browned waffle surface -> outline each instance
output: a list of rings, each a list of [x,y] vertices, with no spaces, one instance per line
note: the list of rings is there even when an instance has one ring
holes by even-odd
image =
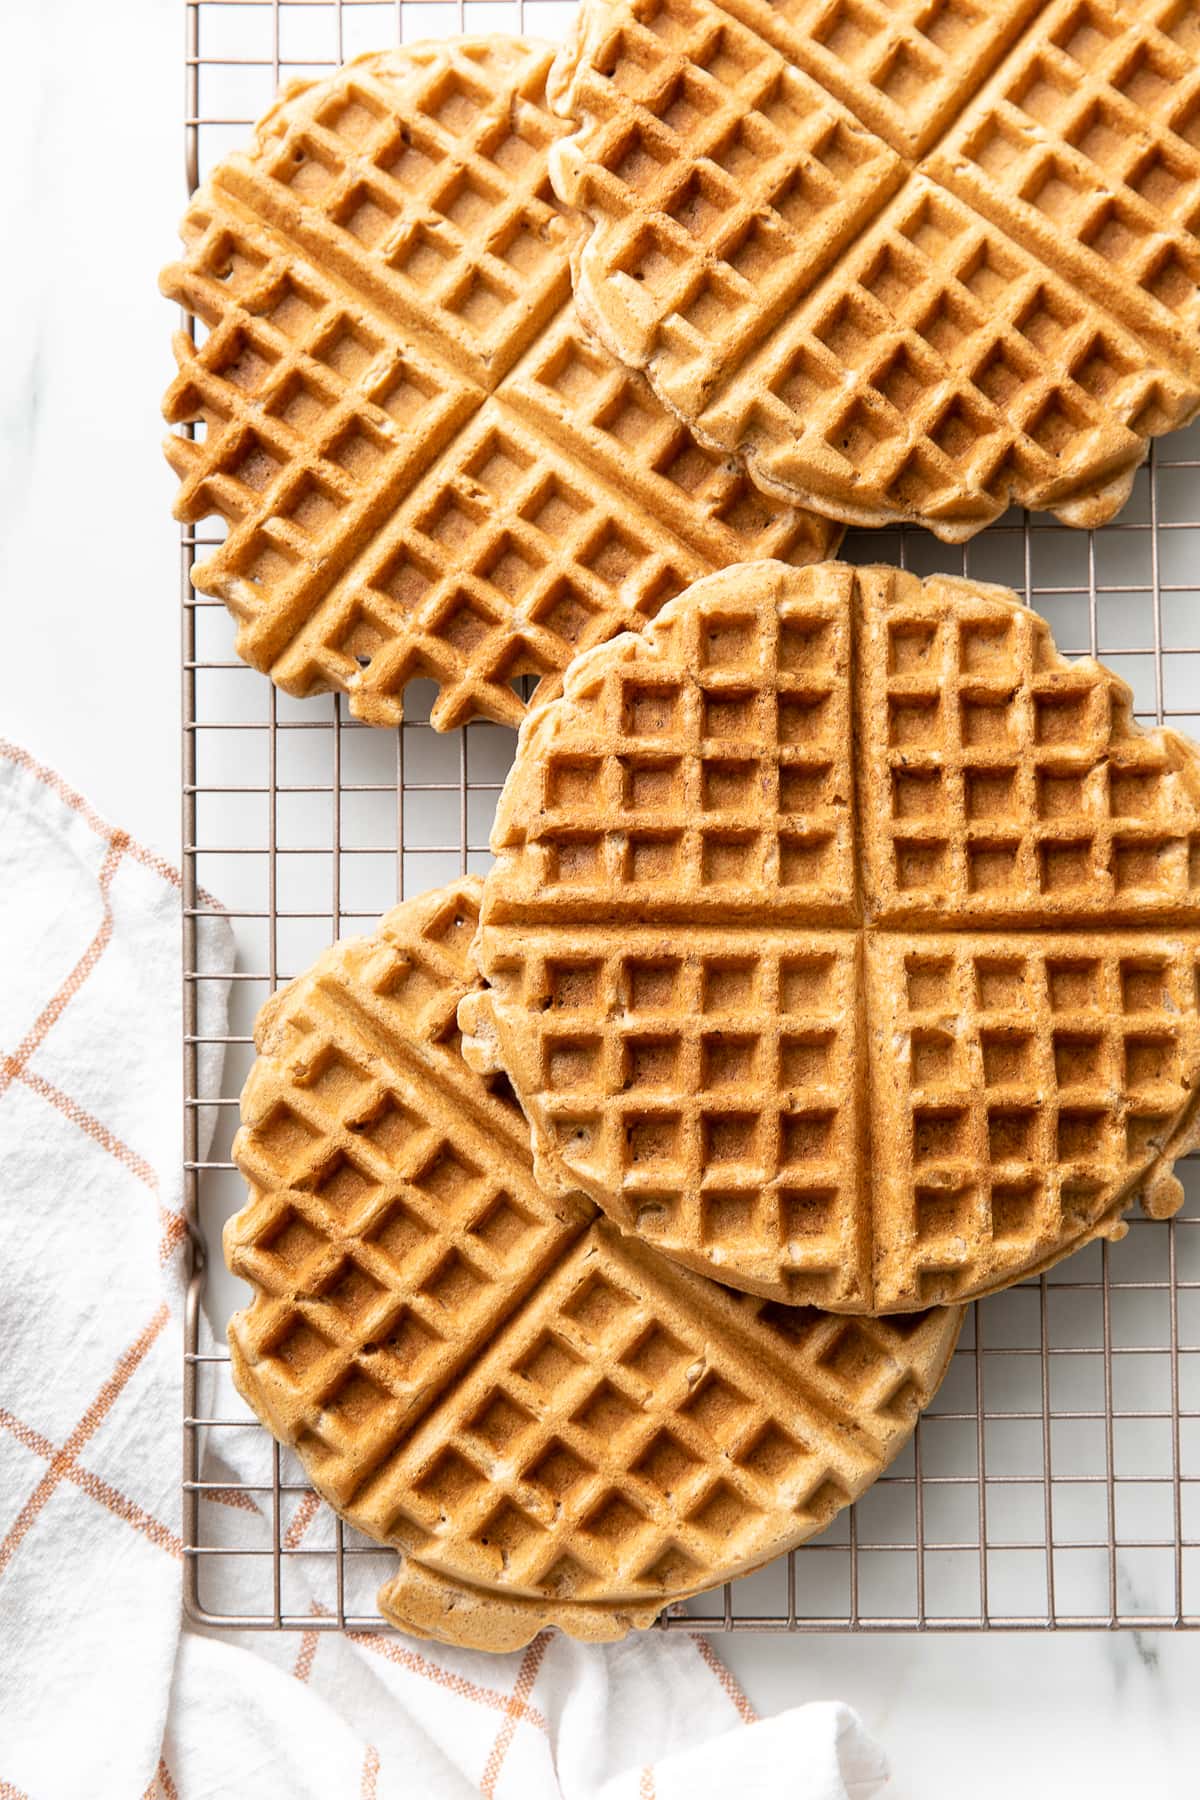
[[[506,1070],[533,1123],[539,1173],[547,1187],[582,1187],[621,1225],[690,1267],[776,1299],[879,1314],[972,1297],[1040,1269],[1100,1233],[1120,1235],[1120,1215],[1138,1193],[1156,1215],[1180,1202],[1170,1165],[1190,1140],[1200,1068],[1200,753],[1171,731],[1139,732],[1124,683],[1092,661],[1066,664],[1043,622],[1001,589],[832,564],[797,572],[768,562],[714,575],[665,608],[646,636],[598,647],[570,671],[563,696],[529,717],[498,813],[476,956],[489,987],[459,1009],[473,1066]]]
[[[783,0],[587,0],[551,78],[551,96],[575,130],[550,153],[555,187],[591,221],[591,235],[576,253],[576,293],[584,316],[628,366],[646,369],[659,395],[711,446],[742,456],[763,488],[859,525],[916,519],[951,541],[969,536],[1015,501],[1084,526],[1101,523],[1122,504],[1150,437],[1185,423],[1200,407],[1200,249],[1194,225],[1200,194],[1200,9],[1187,0]]]
[[[512,39],[451,40],[360,58],[327,82],[290,85],[259,126],[252,148],[219,164],[183,218],[184,258],[163,272],[162,288],[203,322],[203,342],[177,334],[178,375],[164,401],[169,422],[199,427],[167,438],[167,454],[181,481],[175,509],[182,520],[224,519],[228,538],[194,567],[194,586],[225,601],[239,623],[238,653],[293,694],[345,690],[355,715],[378,725],[398,722],[406,681],[425,676],[440,686],[432,722],[447,729],[476,714],[515,724],[522,715],[518,677],[555,678],[577,649],[642,623],[695,576],[754,554],[808,561],[833,549],[837,528],[762,496],[729,462],[701,449],[638,375],[628,375],[581,327],[569,292],[567,223],[548,186],[547,152],[563,128],[544,101],[550,51]]]
[[[665,1604],[739,1574],[823,1528],[895,1455],[944,1372],[961,1319],[955,1308],[894,1322],[858,1321],[751,1300],[681,1270],[648,1246],[623,1238],[578,1194],[552,1200],[534,1180],[526,1121],[502,1087],[470,1072],[457,1049],[455,1006],[478,983],[466,955],[479,913],[480,884],[470,880],[395,909],[372,937],[338,944],[264,1009],[235,1154],[252,1193],[225,1233],[227,1261],[253,1288],[252,1303],[229,1323],[232,1370],[240,1391],[276,1436],[295,1448],[315,1485],[351,1523],[402,1552],[401,1572],[380,1592],[382,1610],[404,1628],[483,1648],[513,1648],[550,1622],[584,1638],[608,1639],[650,1621]]]

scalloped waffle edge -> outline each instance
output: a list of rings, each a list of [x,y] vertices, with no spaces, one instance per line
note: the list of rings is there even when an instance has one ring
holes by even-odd
[[[472,1067],[505,1070],[532,1122],[539,1175],[551,1190],[580,1185],[619,1225],[690,1267],[772,1299],[876,1315],[971,1299],[1040,1271],[1097,1235],[1123,1236],[1122,1212],[1139,1193],[1154,1217],[1176,1211],[1183,1193],[1170,1167],[1197,1140],[1200,1072],[1200,751],[1173,732],[1138,730],[1127,685],[1092,660],[1063,660],[1044,621],[1002,589],[887,570],[753,564],[709,578],[667,606],[646,635],[601,646],[572,666],[563,696],[530,714],[498,809],[475,955],[488,987],[464,999],[459,1017]]]
[[[197,526],[216,514],[229,525],[225,541],[203,552],[191,575],[197,591],[224,600],[238,624],[237,653],[293,696],[344,691],[354,717],[384,727],[400,722],[405,684],[422,677],[438,685],[431,723],[446,730],[476,716],[519,725],[527,676],[544,696],[576,650],[645,621],[668,596],[710,569],[759,553],[806,561],[835,550],[839,528],[762,496],[729,460],[701,450],[639,377],[626,373],[582,328],[570,294],[567,222],[550,189],[545,159],[562,126],[546,107],[544,84],[552,49],[502,38],[443,40],[360,58],[326,81],[290,83],[258,126],[250,150],[230,155],[211,172],[183,218],[184,257],[163,271],[161,287],[207,328],[199,347],[182,331],[173,343],[180,370],[163,403],[173,431],[164,449],[180,480],[175,516]]]
[[[628,367],[645,370],[660,398],[711,447],[743,459],[762,490],[861,526],[917,521],[952,543],[968,538],[1012,504],[1051,511],[1070,526],[1098,526],[1121,508],[1150,439],[1187,423],[1200,409],[1200,248],[1192,225],[1200,192],[1200,21],[1191,0],[941,0],[586,0],[551,75],[550,98],[573,130],[550,154],[554,186],[592,227],[573,253],[576,295],[584,319]]]
[[[349,1523],[400,1552],[400,1570],[379,1592],[381,1610],[403,1629],[482,1649],[514,1649],[550,1623],[582,1639],[613,1640],[688,1595],[745,1572],[818,1531],[895,1456],[945,1371],[962,1318],[955,1308],[897,1322],[854,1321],[751,1301],[677,1268],[650,1248],[624,1239],[578,1195],[552,1198],[535,1184],[526,1123],[502,1084],[484,1082],[462,1062],[453,1022],[457,1002],[478,983],[469,955],[481,888],[467,880],[395,908],[372,936],[338,943],[263,1008],[234,1154],[251,1196],[225,1229],[226,1258],[254,1295],[228,1326],[234,1383],[271,1432],[296,1452],[312,1484]]]

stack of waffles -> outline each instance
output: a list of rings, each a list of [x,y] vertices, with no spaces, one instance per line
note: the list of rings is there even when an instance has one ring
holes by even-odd
[[[380,1591],[381,1610],[404,1629],[479,1648],[511,1649],[551,1623],[583,1638],[608,1639],[650,1622],[665,1604],[747,1570],[823,1528],[897,1453],[944,1372],[959,1329],[959,1312],[942,1307],[895,1319],[854,1319],[737,1294],[613,1228],[581,1192],[553,1194],[534,1172],[528,1124],[505,1085],[475,1073],[461,1054],[454,1011],[481,986],[471,953],[480,904],[479,883],[469,882],[396,907],[373,937],[340,944],[266,1006],[257,1026],[259,1058],[245,1091],[236,1155],[252,1194],[225,1232],[227,1260],[254,1288],[254,1302],[229,1324],[234,1380],[270,1429],[297,1452],[313,1485],[353,1524],[402,1552],[401,1572]]]
[[[1094,525],[1119,507],[1149,440],[1200,409],[1200,5],[1177,0],[586,0],[561,54],[513,39],[447,40],[360,59],[326,82],[294,85],[193,199],[164,289],[194,317],[166,403],[181,519],[223,518],[228,536],[192,578],[235,614],[240,654],[293,695],[337,689],[365,723],[396,726],[410,679],[436,683],[435,727],[483,716],[521,729],[494,829],[492,872],[397,907],[370,937],[338,943],[263,1009],[235,1154],[251,1196],[226,1229],[226,1257],[253,1293],[228,1330],[237,1387],[334,1508],[401,1558],[379,1604],[403,1628],[479,1648],[513,1648],[547,1624],[602,1640],[804,1541],[887,1467],[938,1387],[968,1302],[1043,1270],[1096,1236],[1119,1237],[1131,1202],[1162,1218],[1182,1199],[1172,1165],[1200,1131],[1200,751],[1168,731],[1140,732],[1124,684],[1093,662],[1065,663],[1042,621],[1002,590],[832,562],[844,523],[920,522],[957,541],[1017,501]]]
[[[615,1221],[688,1266],[776,1301],[879,1314],[972,1299],[1043,1268],[1100,1232],[1112,1235],[1135,1192],[1160,1214],[1182,1198],[1170,1166],[1191,1134],[1200,1069],[1200,751],[1167,732],[1143,734],[1130,722],[1128,689],[1100,666],[1062,661],[1042,620],[997,589],[834,564],[796,572],[768,562],[718,573],[666,607],[644,635],[597,648],[571,666],[564,695],[529,718],[499,807],[476,956],[488,987],[459,1007],[471,1062],[505,1069],[532,1123],[541,1179],[552,1192],[583,1188]]]

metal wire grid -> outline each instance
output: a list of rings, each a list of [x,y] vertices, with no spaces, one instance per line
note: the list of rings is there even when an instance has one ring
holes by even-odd
[[[385,1629],[371,1598],[394,1559],[324,1514],[307,1532],[313,1503],[300,1467],[258,1425],[231,1389],[222,1328],[239,1295],[219,1262],[219,1228],[243,1197],[229,1151],[257,1006],[341,931],[362,929],[399,898],[488,864],[487,833],[515,740],[486,722],[443,736],[428,727],[429,684],[410,688],[405,726],[388,734],[352,722],[337,698],[295,704],[237,661],[224,606],[193,594],[188,574],[197,550],[220,540],[201,526],[182,533],[185,1037],[185,1198],[195,1257],[187,1304],[184,1398],[184,1530],[187,1610],[205,1624],[270,1629]],[[1049,1274],[972,1308],[949,1377],[900,1462],[818,1541],[661,1621],[665,1629],[864,1631],[1200,1627],[1200,1158],[1180,1168],[1188,1198],[1181,1217],[1164,1225],[1135,1218],[1124,1244],[1093,1246]],[[1200,462],[1200,427],[1156,447],[1119,522],[1088,535],[1015,512],[956,553],[915,530],[850,535],[846,556],[1005,582],[1049,618],[1064,652],[1099,654],[1132,685],[1140,718],[1200,729]],[[366,48],[467,29],[559,34],[574,0],[186,0],[186,167],[190,192],[210,164],[242,139],[283,78],[330,69]],[[218,1038],[201,1030],[202,940],[210,893],[222,896],[238,942],[229,1032]],[[264,1462],[259,1480],[227,1480],[218,1461],[223,1436],[249,1432]],[[200,1090],[203,1049],[216,1042],[225,1049],[220,1092]],[[239,1508],[239,1541],[222,1525]],[[303,1602],[291,1589],[303,1568]],[[250,1516],[260,1537],[244,1542]]]

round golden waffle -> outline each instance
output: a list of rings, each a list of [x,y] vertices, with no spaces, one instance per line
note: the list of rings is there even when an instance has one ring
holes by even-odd
[[[1137,1195],[1159,1217],[1183,1198],[1170,1166],[1194,1136],[1200,1064],[1200,751],[1168,730],[1144,734],[1131,721],[1129,689],[1094,661],[1064,662],[1042,620],[1002,589],[834,564],[798,571],[765,562],[711,576],[665,608],[644,638],[623,637],[578,659],[559,698],[529,716],[498,812],[476,956],[489,987],[459,1008],[471,1065],[505,1069],[533,1125],[539,1179],[552,1191],[581,1186],[623,1227],[685,1264],[755,1293],[844,1311],[884,1313],[976,1297],[1044,1268],[1097,1235],[1121,1236],[1121,1214]]]
[[[584,319],[710,447],[742,457],[763,489],[860,525],[915,519],[952,542],[969,536],[1013,503],[1051,510],[1070,525],[1097,525],[1120,508],[1150,438],[1188,421],[1200,406],[1200,16],[1190,0],[601,0],[584,0],[573,39],[552,72],[551,99],[577,127],[550,155],[555,187],[593,226],[575,261],[576,294]]]
[[[372,724],[397,724],[407,681],[426,676],[439,685],[431,722],[448,730],[476,714],[515,725],[523,715],[519,676],[541,677],[543,693],[578,649],[641,623],[693,578],[747,556],[809,561],[836,548],[836,528],[760,495],[728,460],[707,452],[581,328],[570,294],[567,222],[548,187],[547,152],[563,128],[544,100],[551,50],[500,37],[443,41],[361,58],[320,84],[292,83],[260,123],[250,150],[221,162],[195,196],[182,223],[185,257],[163,272],[161,287],[208,328],[200,346],[177,334],[178,375],[164,399],[167,420],[203,429],[167,437],[165,453],[181,480],[174,511],[192,524],[217,514],[229,535],[192,570],[196,589],[224,600],[238,622],[238,654],[293,695],[343,690],[354,715]]]
[[[459,1054],[454,1011],[479,981],[469,957],[481,884],[467,880],[394,909],[373,936],[338,943],[263,1009],[234,1154],[252,1192],[224,1233],[228,1265],[253,1287],[253,1301],[228,1326],[236,1387],[279,1440],[294,1447],[312,1483],[350,1523],[401,1552],[401,1569],[378,1596],[384,1614],[406,1630],[484,1649],[513,1649],[551,1623],[581,1638],[610,1639],[650,1622],[664,1605],[744,1572],[818,1531],[873,1480],[899,1450],[946,1369],[962,1316],[958,1308],[892,1321],[858,1321],[751,1300],[698,1277],[613,1230],[578,1193],[552,1200],[534,1180],[526,1121],[504,1086],[471,1073]]]

